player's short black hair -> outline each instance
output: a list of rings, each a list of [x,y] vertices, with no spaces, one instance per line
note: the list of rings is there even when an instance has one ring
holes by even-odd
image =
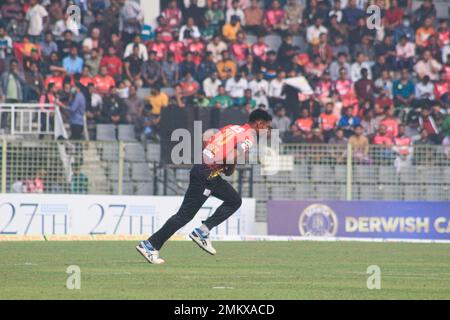
[[[267,121],[271,121],[272,120],[272,116],[266,111],[261,109],[257,109],[253,111],[252,111],[249,116],[249,121],[250,123],[255,122],[259,120]]]

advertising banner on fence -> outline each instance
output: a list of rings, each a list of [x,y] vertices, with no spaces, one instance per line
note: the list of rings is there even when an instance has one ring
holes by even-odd
[[[0,194],[0,236],[5,235],[31,236],[38,235],[100,235],[147,235],[151,234],[161,227],[170,216],[176,213],[182,202],[183,197],[175,196],[119,196],[85,195],[26,194]],[[212,235],[249,235],[254,233],[255,211],[255,199],[245,198],[240,209],[226,221],[212,231]],[[187,234],[215,211],[215,209],[223,202],[211,196],[203,206],[193,220],[180,230],[178,234]]]
[[[398,201],[280,201],[274,200],[267,203],[268,220],[268,235],[315,237],[370,238],[394,239],[450,240],[450,202]]]

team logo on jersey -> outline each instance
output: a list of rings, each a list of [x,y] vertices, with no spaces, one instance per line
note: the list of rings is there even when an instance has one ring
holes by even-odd
[[[336,235],[338,227],[338,222],[337,217],[334,211],[329,207],[325,205],[321,204],[312,204],[303,210],[300,216],[299,221],[299,228],[301,236],[328,237],[332,237]]]

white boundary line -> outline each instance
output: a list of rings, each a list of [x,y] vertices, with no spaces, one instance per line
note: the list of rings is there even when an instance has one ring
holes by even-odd
[[[360,242],[379,242],[387,243],[385,242],[393,243],[397,242],[408,243],[450,243],[450,240],[430,239],[410,239],[404,238],[400,239],[392,238],[368,238],[334,237],[312,237],[290,236],[261,235],[249,236],[225,236],[211,235],[211,240],[216,241],[306,241],[329,242],[349,241]]]

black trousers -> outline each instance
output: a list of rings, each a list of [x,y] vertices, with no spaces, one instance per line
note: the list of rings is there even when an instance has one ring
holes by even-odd
[[[70,139],[73,140],[81,140],[83,136],[83,125],[72,124],[70,125],[71,133]]]
[[[154,248],[159,250],[168,239],[177,231],[193,219],[196,214],[206,201],[210,194],[223,201],[223,202],[209,218],[203,222],[210,230],[227,219],[238,210],[242,203],[242,199],[235,189],[226,181],[219,176],[209,180],[207,178],[210,173],[210,169],[204,165],[194,165],[190,172],[190,182],[183,201],[179,211],[168,220],[159,231],[154,234],[148,239]]]

